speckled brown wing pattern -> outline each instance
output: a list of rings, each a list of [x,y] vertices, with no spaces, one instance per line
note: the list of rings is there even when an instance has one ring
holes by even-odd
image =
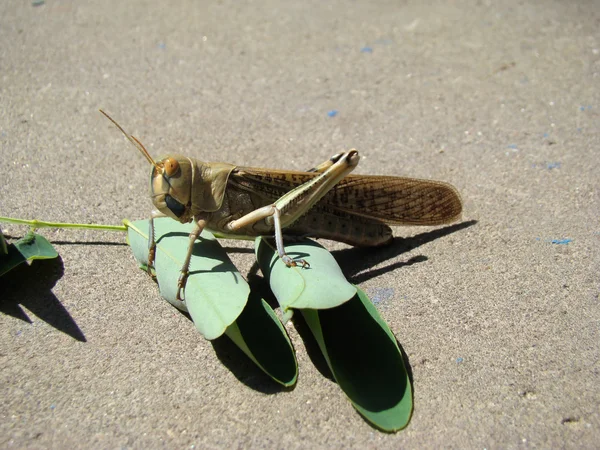
[[[374,219],[393,225],[438,225],[451,222],[459,218],[462,212],[462,202],[457,190],[452,185],[443,182],[400,177],[350,175],[339,182],[322,200],[333,207],[345,212],[354,214],[362,217]]]
[[[452,222],[460,217],[462,210],[462,202],[457,190],[450,184],[443,182],[401,177],[357,175],[349,175],[342,180],[315,205],[316,211],[324,207],[329,211],[338,211],[345,216],[352,215],[379,222],[383,222],[392,225],[437,225]],[[237,187],[251,191],[264,198],[267,203],[275,201],[287,192],[318,175],[315,173],[261,169],[238,167],[232,173],[230,179]]]

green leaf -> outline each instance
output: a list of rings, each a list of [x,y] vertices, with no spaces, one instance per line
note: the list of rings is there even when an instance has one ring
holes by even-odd
[[[412,412],[412,389],[402,356],[393,333],[379,315],[376,309],[363,291],[358,289],[357,295],[348,302],[335,308],[323,310],[305,309],[301,312],[316,339],[336,381],[349,398],[355,408],[369,421],[382,430],[391,432],[404,428],[409,422]]]
[[[190,265],[190,271],[185,290],[185,301],[176,300],[177,285],[182,265],[187,253],[189,234],[193,228],[193,224],[181,224],[168,218],[154,219],[155,226],[156,250],[155,269],[161,296],[178,308],[189,313],[196,327],[205,338],[211,340],[221,336],[225,331],[238,317],[246,304],[251,289],[211,233],[203,231],[193,248],[193,255]],[[128,227],[128,242],[131,247],[135,257],[144,268],[147,264],[149,220],[132,222],[125,222]]]
[[[235,323],[228,327],[225,333],[242,351],[266,373],[279,383],[285,386],[291,386],[295,384],[297,379],[297,363],[292,345],[284,328],[274,312],[266,302],[259,297],[255,292],[251,292],[248,302],[244,310]]]
[[[310,265],[309,269],[298,267],[288,268],[280,259],[273,245],[266,239],[256,238],[256,252],[259,265],[284,311],[291,307],[300,310],[314,335],[335,378],[354,406],[365,418],[379,428],[386,431],[396,431],[405,427],[409,422],[412,412],[412,390],[402,356],[394,336],[364,292],[347,282],[333,256],[321,246],[311,241],[299,243],[286,244],[286,252],[292,257],[305,259]]]
[[[215,339],[224,333],[260,368],[277,382],[286,386],[292,386],[297,380],[297,364],[293,348],[285,330],[271,308],[255,293],[250,293],[250,288],[211,233],[204,231],[194,246],[190,267],[190,273],[185,290],[185,302],[176,300],[177,283],[182,264],[186,254],[192,225],[184,225],[167,218],[155,220],[155,235],[157,243],[155,269],[161,295],[174,306],[189,313],[198,330],[208,339]],[[148,252],[148,233],[149,221],[124,222],[128,229],[128,242],[141,267],[146,271]]]
[[[356,293],[356,288],[347,281],[334,258],[325,248],[313,241],[307,239],[296,243],[286,243],[286,251],[290,257],[305,259],[311,266],[307,268],[297,267],[287,267],[280,258],[274,246],[266,238],[258,237],[255,242],[256,246],[255,252],[258,263],[266,279],[268,279],[272,290],[285,314],[289,308],[302,309],[307,308],[318,309],[335,307],[351,299]]]
[[[30,231],[27,235],[12,244],[7,246],[7,253],[4,254],[0,252],[0,277],[23,262],[41,259],[52,259],[57,257],[58,253],[48,241],[42,236]]]

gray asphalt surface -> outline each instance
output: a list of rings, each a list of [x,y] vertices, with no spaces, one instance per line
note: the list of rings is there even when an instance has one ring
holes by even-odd
[[[373,252],[350,277],[371,295],[409,357],[414,379],[414,415],[407,429],[395,434],[381,433],[360,418],[336,384],[323,376],[313,364],[295,328],[287,326],[299,360],[299,381],[292,391],[281,390],[226,342],[205,342],[188,319],[159,297],[157,288],[136,265],[121,233],[43,229],[60,254],[60,261],[26,266],[0,282],[0,389],[4,405],[0,414],[0,448],[596,448],[600,439],[599,299],[600,173],[600,2],[487,2],[262,2],[130,1],[79,2],[50,0],[0,3],[0,215],[41,220],[113,224],[149,216],[148,164],[97,111],[102,107],[145,144],[154,156],[176,151],[204,160],[283,169],[308,169],[342,149],[359,148],[363,157],[356,172],[431,178],[454,183],[465,203],[463,225],[432,234],[433,228],[396,228],[395,235],[407,238],[388,253]],[[223,241],[242,274],[253,268],[252,244]],[[4,233],[17,238],[27,231],[25,227],[1,224]],[[337,256],[358,259],[358,253],[345,251]],[[326,243],[331,250],[346,249],[343,244]]]

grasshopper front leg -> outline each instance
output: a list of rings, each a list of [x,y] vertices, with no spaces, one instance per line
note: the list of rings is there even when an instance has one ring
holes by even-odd
[[[147,273],[156,281],[156,276],[154,272],[154,264],[156,252],[156,244],[155,237],[154,220],[155,218],[166,217],[166,215],[155,209],[151,211],[149,223],[149,229],[148,250],[148,254]]]
[[[193,250],[194,243],[199,236],[206,225],[206,218],[197,215],[194,219],[195,227],[189,235],[189,242],[185,260],[182,266],[178,282],[178,288],[176,298],[177,300],[182,301],[182,293],[185,287],[189,273],[189,267]],[[154,267],[154,263],[156,251],[156,246],[154,226],[154,219],[167,216],[153,209],[149,223],[149,250],[147,271],[154,280],[156,277],[152,270]]]
[[[319,175],[287,193],[274,203],[256,210],[244,216],[225,225],[225,230],[233,232],[262,220],[273,224],[277,250],[280,257],[288,267],[299,265],[306,268],[309,264],[303,259],[295,260],[285,253],[282,229],[292,224],[303,215],[342,179],[356,167],[360,158],[357,150],[350,151],[336,155],[329,160],[321,164],[314,169]]]
[[[189,235],[189,242],[186,257],[182,266],[178,282],[178,286],[176,300],[182,301],[182,293],[185,288],[189,274],[189,267],[193,250],[194,243],[198,238],[205,227],[207,222],[206,218],[202,216],[194,216],[194,228]]]

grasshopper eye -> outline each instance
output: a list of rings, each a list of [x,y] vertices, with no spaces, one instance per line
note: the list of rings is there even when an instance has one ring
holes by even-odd
[[[184,205],[177,200],[171,196],[167,194],[165,197],[165,202],[168,208],[175,216],[179,218],[180,217],[184,214],[186,209]]]
[[[180,169],[180,165],[176,159],[172,157],[169,157],[163,161],[164,167],[164,174],[169,178],[174,176],[178,173]]]

